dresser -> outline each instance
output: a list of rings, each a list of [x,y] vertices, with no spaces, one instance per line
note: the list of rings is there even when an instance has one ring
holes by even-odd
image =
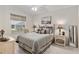
[[[15,49],[16,45],[15,39],[11,38],[13,37],[9,37],[8,36],[9,40],[4,42],[0,42],[0,54],[14,54],[15,53]]]

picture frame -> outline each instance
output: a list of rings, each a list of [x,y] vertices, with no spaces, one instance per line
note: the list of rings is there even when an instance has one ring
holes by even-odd
[[[41,22],[41,24],[51,24],[52,17],[50,16],[45,16],[47,17],[42,17]]]

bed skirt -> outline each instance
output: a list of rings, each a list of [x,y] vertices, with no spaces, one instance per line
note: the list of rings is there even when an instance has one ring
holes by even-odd
[[[20,47],[24,49],[33,54],[37,54],[41,53],[46,49],[52,44],[52,41],[49,41],[49,42],[42,46],[38,52],[32,51],[32,48],[25,44],[21,42],[18,42]]]

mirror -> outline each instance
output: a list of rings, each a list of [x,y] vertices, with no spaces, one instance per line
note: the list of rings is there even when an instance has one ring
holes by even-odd
[[[77,25],[70,25],[69,28],[69,44],[70,46],[78,48],[78,30]]]

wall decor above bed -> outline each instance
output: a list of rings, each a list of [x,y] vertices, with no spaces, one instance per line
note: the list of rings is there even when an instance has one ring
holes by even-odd
[[[41,20],[41,25],[39,25],[39,28],[37,32],[43,34],[51,34],[53,31],[53,25],[51,24],[52,18],[51,16],[45,16],[47,17],[42,17]]]
[[[41,22],[41,24],[51,24],[52,17],[50,16],[45,16],[47,17],[42,17]]]

